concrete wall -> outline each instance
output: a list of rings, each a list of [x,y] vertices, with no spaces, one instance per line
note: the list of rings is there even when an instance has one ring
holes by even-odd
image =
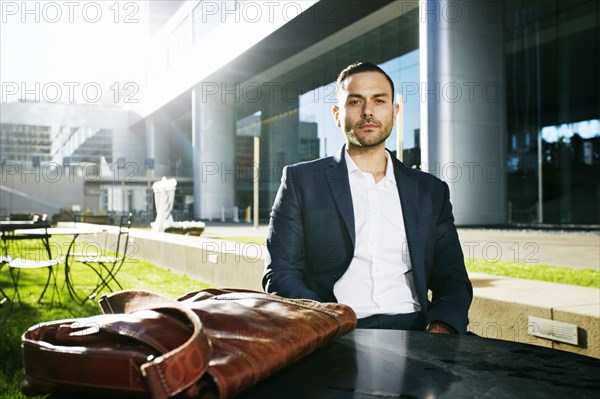
[[[70,208],[74,205],[84,206],[84,179],[79,176],[62,176],[59,170],[52,170],[48,164],[37,168],[30,167],[26,168],[24,163],[7,163],[1,175],[0,192],[0,207],[6,214],[22,212],[45,213],[50,216],[63,208]]]
[[[253,289],[262,291],[261,282],[264,265],[264,255],[266,247],[254,244],[245,244],[213,239],[164,233],[155,233],[133,229],[130,236],[132,247],[129,257],[150,262],[154,264],[179,273],[183,273],[191,277],[215,286],[221,287]],[[109,248],[114,244],[116,237],[116,227],[109,226],[109,237],[106,242]],[[86,241],[90,241],[100,246],[106,245],[104,236],[99,236],[94,240],[86,237]]]
[[[469,313],[470,323],[469,330],[482,337],[519,342],[557,349],[593,357],[600,358],[600,289],[586,288],[560,284],[471,273],[470,277],[474,287],[474,299]],[[162,233],[153,233],[133,229],[131,235],[134,246],[131,256],[189,276],[218,287],[242,288],[262,290],[261,284],[266,248],[255,244],[244,244],[226,241]],[[579,341],[578,345],[563,344],[528,334],[529,315],[577,325]],[[103,245],[105,239],[101,238],[97,244]]]

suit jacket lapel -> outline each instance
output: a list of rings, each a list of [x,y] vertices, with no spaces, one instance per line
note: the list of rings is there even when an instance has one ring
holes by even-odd
[[[354,215],[351,192],[349,182],[347,169],[344,154],[345,144],[338,153],[332,157],[332,161],[327,166],[325,170],[325,174],[334,200],[340,214],[347,228],[351,238],[353,246],[355,246],[355,232]]]
[[[394,171],[399,193],[403,215],[414,280],[418,296],[422,309],[426,311],[427,297],[426,281],[424,263],[424,244],[422,241],[419,223],[419,215],[421,210],[419,197],[420,193],[417,175],[394,158]]]

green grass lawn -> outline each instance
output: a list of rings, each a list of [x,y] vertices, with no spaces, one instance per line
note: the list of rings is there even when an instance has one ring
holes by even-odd
[[[60,304],[55,300],[51,309],[49,302],[51,297],[50,289],[46,293],[41,304],[37,303],[47,276],[46,270],[27,270],[22,272],[19,287],[22,301],[22,305],[15,303],[11,310],[11,303],[5,303],[0,309],[0,398],[24,398],[19,389],[23,374],[22,350],[20,344],[20,337],[28,328],[40,322],[61,319],[92,316],[102,313],[96,302],[90,299],[83,305],[73,302],[64,286],[64,264],[58,267],[58,282],[60,298]],[[153,291],[175,299],[187,292],[199,290],[208,286],[204,283],[194,280],[184,275],[172,272],[143,261],[132,259],[125,263],[118,276],[118,280],[125,289],[135,288]],[[84,296],[91,291],[97,282],[97,276],[87,267],[75,264],[73,270],[73,278],[77,292]],[[31,255],[40,249],[39,241],[18,241],[17,253]],[[7,295],[12,296],[13,289],[8,267],[4,266],[0,271],[0,285]],[[62,239],[53,237],[51,243],[66,248]]]
[[[539,264],[516,263],[512,262],[499,260],[492,262],[482,259],[474,259],[465,262],[468,271],[500,276],[550,282],[587,287],[600,288],[600,271],[592,269],[580,269]]]

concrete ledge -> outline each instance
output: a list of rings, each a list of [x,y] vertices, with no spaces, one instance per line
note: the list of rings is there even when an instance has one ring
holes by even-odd
[[[477,273],[469,273],[474,287],[474,300],[469,312],[470,322],[469,330],[481,336],[525,343],[554,348],[600,358],[600,289],[590,288],[553,283],[488,275]],[[578,346],[571,345],[529,335],[529,316],[533,316],[578,325]],[[533,329],[538,327],[532,324]]]
[[[600,289],[488,275],[476,273],[469,273],[474,287],[474,300],[469,312],[470,322],[469,330],[480,336],[543,346],[600,358]],[[254,244],[246,244],[200,237],[185,236],[132,229],[131,236],[135,250],[129,255],[134,258],[148,261],[160,266],[189,276],[218,287],[244,288],[262,290],[261,283],[266,247]],[[579,342],[576,346],[529,335],[529,315],[577,325]],[[104,246],[104,239],[98,236],[96,244]],[[109,229],[113,241],[116,235]]]
[[[261,282],[264,266],[264,257],[266,247],[255,244],[244,244],[235,242],[191,236],[163,233],[155,233],[148,231],[132,229],[130,233],[131,250],[128,256],[133,259],[144,260],[167,269],[183,274],[218,287],[242,288],[258,290],[262,290]],[[101,247],[106,244],[109,248],[113,248],[118,232],[118,228],[113,226],[104,226],[108,232],[107,241],[102,235],[85,237],[85,240]]]

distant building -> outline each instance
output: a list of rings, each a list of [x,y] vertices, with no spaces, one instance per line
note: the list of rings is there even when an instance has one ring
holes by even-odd
[[[121,159],[139,165],[134,175],[142,189],[145,181],[171,175],[185,181],[176,206],[182,218],[233,220],[234,205],[241,209],[252,205],[253,137],[260,137],[260,218],[266,221],[278,187],[283,165],[335,154],[345,140],[330,116],[335,100],[334,78],[343,67],[360,59],[377,63],[390,73],[402,102],[403,125],[395,128],[387,147],[395,154],[401,150],[404,162],[437,175],[449,184],[457,225],[600,225],[600,106],[599,57],[600,3],[593,0],[569,1],[552,0],[459,2],[443,0],[411,1],[321,1],[289,2],[197,1],[148,3],[153,38],[143,98],[125,129],[112,131],[109,164]],[[24,130],[28,138],[19,143],[2,133],[2,159],[6,162],[25,152],[26,142],[46,143],[49,137],[66,137],[73,130],[54,130],[32,124]],[[36,143],[35,161],[51,161],[57,150],[45,151]],[[23,129],[16,123],[2,119],[2,132]],[[98,144],[109,137],[109,131],[97,130]],[[85,156],[82,148],[65,157]]]

